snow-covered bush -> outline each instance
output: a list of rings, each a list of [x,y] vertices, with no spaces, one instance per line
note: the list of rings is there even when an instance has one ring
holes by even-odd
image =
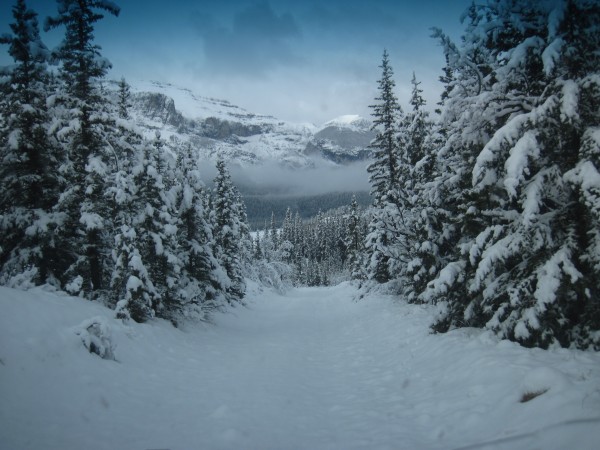
[[[283,293],[292,286],[294,271],[293,267],[283,262],[275,261],[270,262],[262,259],[253,261],[252,264],[247,265],[244,271],[244,275],[251,280],[255,281],[266,287],[271,288],[280,293]]]
[[[104,359],[115,360],[114,353],[115,346],[112,340],[112,331],[110,326],[106,319],[102,316],[98,316],[84,321],[74,329],[75,334],[79,336],[84,346],[89,352],[97,355]]]

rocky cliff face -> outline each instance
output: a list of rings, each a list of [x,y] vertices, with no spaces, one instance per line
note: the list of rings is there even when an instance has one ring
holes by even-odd
[[[176,110],[174,100],[161,93],[156,93],[148,92],[134,94],[132,100],[132,105],[136,111],[150,120],[159,122],[166,126],[177,128],[184,126],[186,121],[181,113]]]

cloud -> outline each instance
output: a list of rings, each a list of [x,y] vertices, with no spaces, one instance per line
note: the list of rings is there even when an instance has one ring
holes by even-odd
[[[231,26],[227,27],[208,14],[196,13],[194,17],[195,28],[203,40],[206,67],[201,68],[214,72],[245,77],[249,76],[262,77],[271,69],[278,66],[287,66],[300,63],[301,59],[295,51],[295,45],[301,37],[301,31],[294,17],[290,13],[277,14],[268,3],[264,2],[251,5],[234,14]]]

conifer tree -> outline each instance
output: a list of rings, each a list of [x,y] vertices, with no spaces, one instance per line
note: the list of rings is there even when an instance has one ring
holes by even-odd
[[[600,86],[598,82],[598,54],[590,50],[600,46],[596,25],[600,17],[600,8],[593,2],[569,0],[556,5],[536,5],[523,1],[499,1],[492,1],[484,8],[473,5],[469,12],[470,24],[461,50],[446,43],[446,51],[454,61],[454,71],[458,85],[450,94],[444,114],[452,118],[447,144],[442,152],[453,171],[444,181],[448,193],[444,202],[458,211],[460,239],[449,262],[425,293],[439,303],[441,313],[435,326],[440,332],[455,326],[484,326],[525,345],[545,347],[554,343],[599,348],[598,292],[595,281],[598,276],[598,186],[593,180],[599,179],[598,140],[594,131],[599,123]]]
[[[428,142],[431,132],[432,124],[429,118],[429,113],[425,108],[426,102],[422,95],[423,91],[420,87],[421,82],[418,81],[414,72],[411,80],[412,90],[410,103],[412,110],[405,115],[403,122],[403,129],[401,134],[402,140],[401,139],[402,152],[409,165],[411,171],[407,181],[415,182],[416,178],[414,172],[420,163],[425,164],[424,158],[428,157]]]
[[[12,8],[14,21],[10,26],[13,33],[0,36],[0,43],[9,45],[8,52],[16,64],[9,69],[9,78],[5,93],[0,102],[0,112],[3,118],[0,133],[0,265],[5,278],[28,271],[31,281],[37,284],[45,282],[52,277],[53,259],[53,232],[58,218],[51,211],[58,198],[59,166],[61,157],[56,143],[48,134],[50,120],[45,100],[50,93],[46,66],[50,53],[40,39],[37,14],[27,7],[25,0],[18,0]]]
[[[361,257],[363,250],[364,236],[361,229],[361,218],[358,204],[355,196],[353,194],[352,198],[348,220],[345,232],[345,243],[348,254],[346,264],[350,272],[353,279],[364,279],[364,270]]]
[[[181,191],[178,196],[178,215],[180,222],[178,234],[180,258],[183,264],[183,270],[181,284],[184,308],[188,313],[191,307],[201,313],[219,306],[217,300],[219,293],[223,290],[218,274],[221,269],[213,253],[211,243],[213,239],[213,230],[206,218],[207,216],[203,199],[204,184],[201,179],[197,159],[193,154],[192,147],[188,146],[178,159],[178,167],[181,177]]]
[[[226,291],[230,301],[239,301],[243,298],[245,291],[245,285],[243,277],[241,256],[242,240],[247,238],[244,229],[248,227],[243,224],[240,215],[239,199],[225,163],[221,158],[217,162],[217,175],[214,181],[213,203],[215,216],[214,251],[217,259],[226,272],[229,282]]]
[[[367,273],[368,278],[381,283],[389,281],[395,277],[400,269],[395,247],[400,241],[399,230],[404,224],[401,208],[403,207],[399,192],[399,180],[398,127],[400,119],[401,110],[394,92],[395,83],[393,79],[393,70],[390,64],[388,53],[384,51],[381,67],[382,75],[378,82],[379,96],[375,99],[379,102],[371,106],[373,110],[373,130],[377,132],[376,136],[371,145],[373,161],[367,169],[370,175],[371,193],[374,198],[374,214],[369,226],[369,233],[365,241]]]
[[[434,173],[435,162],[433,125],[425,108],[426,103],[415,74],[413,72],[411,98],[409,103],[412,107],[411,111],[407,113],[403,122],[401,133],[401,142],[402,152],[408,163],[408,170],[409,174],[406,178],[404,188],[409,199],[408,205],[410,209],[406,213],[410,238],[405,249],[408,262],[404,268],[403,273],[404,292],[409,301],[416,301],[418,294],[422,291],[438,269],[438,245],[440,228],[436,220],[436,199],[431,197],[429,185],[434,179]]]
[[[66,215],[61,228],[59,264],[60,280],[70,292],[93,296],[106,287],[107,250],[112,239],[107,221],[109,208],[104,194],[108,189],[107,183],[116,168],[109,164],[113,159],[112,150],[107,142],[111,130],[102,98],[95,84],[105,76],[111,65],[100,55],[100,47],[94,44],[94,24],[105,16],[96,10],[102,10],[117,16],[120,10],[113,2],[101,0],[58,0],[58,15],[46,19],[45,31],[64,26],[66,31],[64,39],[55,52],[55,57],[61,62],[60,73],[64,88],[64,94],[59,96],[60,103],[64,106],[62,122],[55,130],[67,150],[67,160],[62,169],[67,179],[57,208]]]
[[[115,265],[112,277],[112,288],[117,298],[117,315],[125,317],[129,315],[135,320],[142,322],[154,316],[167,319],[176,323],[183,310],[184,299],[181,297],[183,264],[177,238],[180,225],[173,202],[176,197],[173,192],[167,191],[163,176],[157,168],[164,164],[160,162],[161,157],[150,142],[143,142],[140,146],[128,177],[123,178],[123,185],[118,187],[118,195],[117,202],[120,208],[125,211],[124,222],[119,228],[115,239],[116,247],[113,253]]]
[[[388,52],[384,51],[381,67],[382,75],[378,82],[379,96],[375,99],[379,103],[371,105],[373,120],[373,131],[377,132],[375,139],[371,144],[373,162],[369,165],[368,170],[375,205],[379,206],[389,201],[388,197],[392,196],[397,187],[398,177],[398,126],[402,111],[394,92],[395,84],[393,77],[393,70],[390,64]]]

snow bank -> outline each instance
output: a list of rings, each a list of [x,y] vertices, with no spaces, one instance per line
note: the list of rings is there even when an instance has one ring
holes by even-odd
[[[37,290],[26,292],[0,287],[0,449],[196,449],[271,449],[294,448],[327,449],[566,449],[595,449],[600,441],[600,354],[556,348],[549,351],[524,348],[479,329],[462,328],[443,335],[430,335],[428,328],[435,308],[395,303],[393,298],[378,294],[359,299],[356,289],[348,283],[332,288],[304,288],[289,291],[285,297],[266,290],[252,289],[248,306],[216,317],[213,325],[200,324],[177,329],[162,320],[126,325],[114,318],[114,312],[96,303]],[[114,360],[101,358],[89,351],[92,335],[113,352]]]

